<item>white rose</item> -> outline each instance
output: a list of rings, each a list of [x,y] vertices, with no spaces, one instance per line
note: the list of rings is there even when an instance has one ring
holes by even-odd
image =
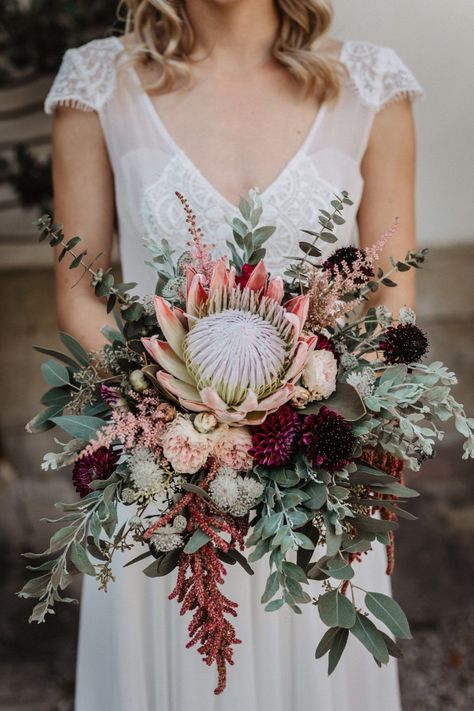
[[[336,358],[332,352],[327,350],[317,350],[311,353],[305,366],[302,372],[302,381],[304,385],[310,393],[312,400],[318,400],[326,399],[336,390],[336,380],[338,367]]]

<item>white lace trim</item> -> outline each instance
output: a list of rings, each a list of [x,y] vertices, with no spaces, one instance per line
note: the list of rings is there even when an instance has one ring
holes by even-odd
[[[121,43],[114,37],[94,40],[80,47],[66,51],[60,68],[45,101],[45,112],[49,114],[59,105],[75,108],[85,111],[100,111],[114,93],[116,82],[116,70],[115,61],[118,54],[122,52]]]
[[[176,189],[185,194],[198,217],[198,221],[207,239],[216,245],[216,257],[225,253],[225,243],[231,233],[226,220],[238,215],[238,209],[232,206],[218,193],[211,189],[199,171],[192,169],[181,151],[172,157],[159,177],[145,188],[140,207],[141,218],[145,239],[159,242],[166,237],[178,254],[185,251],[188,237],[182,207],[175,195]],[[266,266],[275,274],[281,274],[289,264],[287,257],[301,255],[298,244],[302,238],[301,227],[313,228],[319,208],[326,208],[340,187],[330,185],[321,176],[314,162],[308,155],[301,153],[270,187],[264,191],[262,224],[274,224],[278,228],[267,244]],[[349,226],[344,235],[340,233],[339,247],[350,242],[351,234]],[[323,244],[323,258],[333,250],[334,246]]]
[[[344,43],[341,55],[341,60],[348,68],[351,80],[358,92],[362,101],[371,108],[378,111],[391,102],[405,98],[413,99],[423,97],[423,89],[410,70],[393,49],[378,46],[368,42],[349,41]]]
[[[63,61],[45,102],[45,113],[52,113],[57,105],[69,106],[86,111],[99,111],[106,104],[113,94],[116,86],[116,72],[115,59],[124,49],[116,36],[92,41],[78,48],[68,50],[64,56]],[[387,104],[395,100],[407,97],[412,99],[423,96],[423,90],[410,70],[393,49],[378,46],[368,42],[346,41],[342,46],[341,60],[348,68],[352,84],[357,90],[364,104],[377,111]]]

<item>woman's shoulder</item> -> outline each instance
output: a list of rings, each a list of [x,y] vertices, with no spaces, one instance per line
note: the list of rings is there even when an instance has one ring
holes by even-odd
[[[118,56],[124,53],[124,45],[116,36],[93,40],[78,47],[67,50],[64,55],[60,67],[45,101],[45,113],[53,113],[56,106],[61,105],[88,111],[99,111],[107,102],[114,92],[116,83],[116,65]]]
[[[368,41],[348,40],[340,43],[340,52],[339,59],[346,66],[349,81],[357,92],[362,103],[377,111],[387,104],[399,99],[407,98],[411,100],[423,96],[422,88],[411,70],[395,50],[389,47],[378,45]]]

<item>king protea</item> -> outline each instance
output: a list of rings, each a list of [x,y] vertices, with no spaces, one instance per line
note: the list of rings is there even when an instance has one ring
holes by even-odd
[[[213,412],[219,421],[233,425],[260,424],[270,412],[275,411],[292,397],[295,385],[315,344],[315,337],[302,334],[308,308],[308,297],[298,296],[282,304],[284,293],[282,279],[278,277],[268,280],[265,266],[262,261],[257,265],[244,288],[237,285],[234,267],[228,270],[222,260],[215,264],[207,289],[203,275],[190,268],[187,273],[186,310],[171,307],[163,297],[154,297],[157,319],[165,340],[154,337],[141,339],[147,351],[161,367],[156,376],[161,387],[185,409],[194,412]]]

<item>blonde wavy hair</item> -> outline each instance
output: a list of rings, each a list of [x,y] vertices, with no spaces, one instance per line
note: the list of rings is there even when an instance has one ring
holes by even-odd
[[[157,80],[144,88],[161,93],[166,93],[184,85],[189,85],[191,78],[189,59],[194,47],[195,35],[183,0],[121,0],[120,7],[125,13],[125,34],[132,33],[131,61],[153,62],[159,71]],[[331,25],[333,12],[330,0],[274,0],[279,19],[279,29],[272,48],[273,56],[300,84],[307,95],[315,94],[321,102],[337,98],[344,73],[343,65],[335,58],[322,56],[313,50],[315,41],[325,34]]]

